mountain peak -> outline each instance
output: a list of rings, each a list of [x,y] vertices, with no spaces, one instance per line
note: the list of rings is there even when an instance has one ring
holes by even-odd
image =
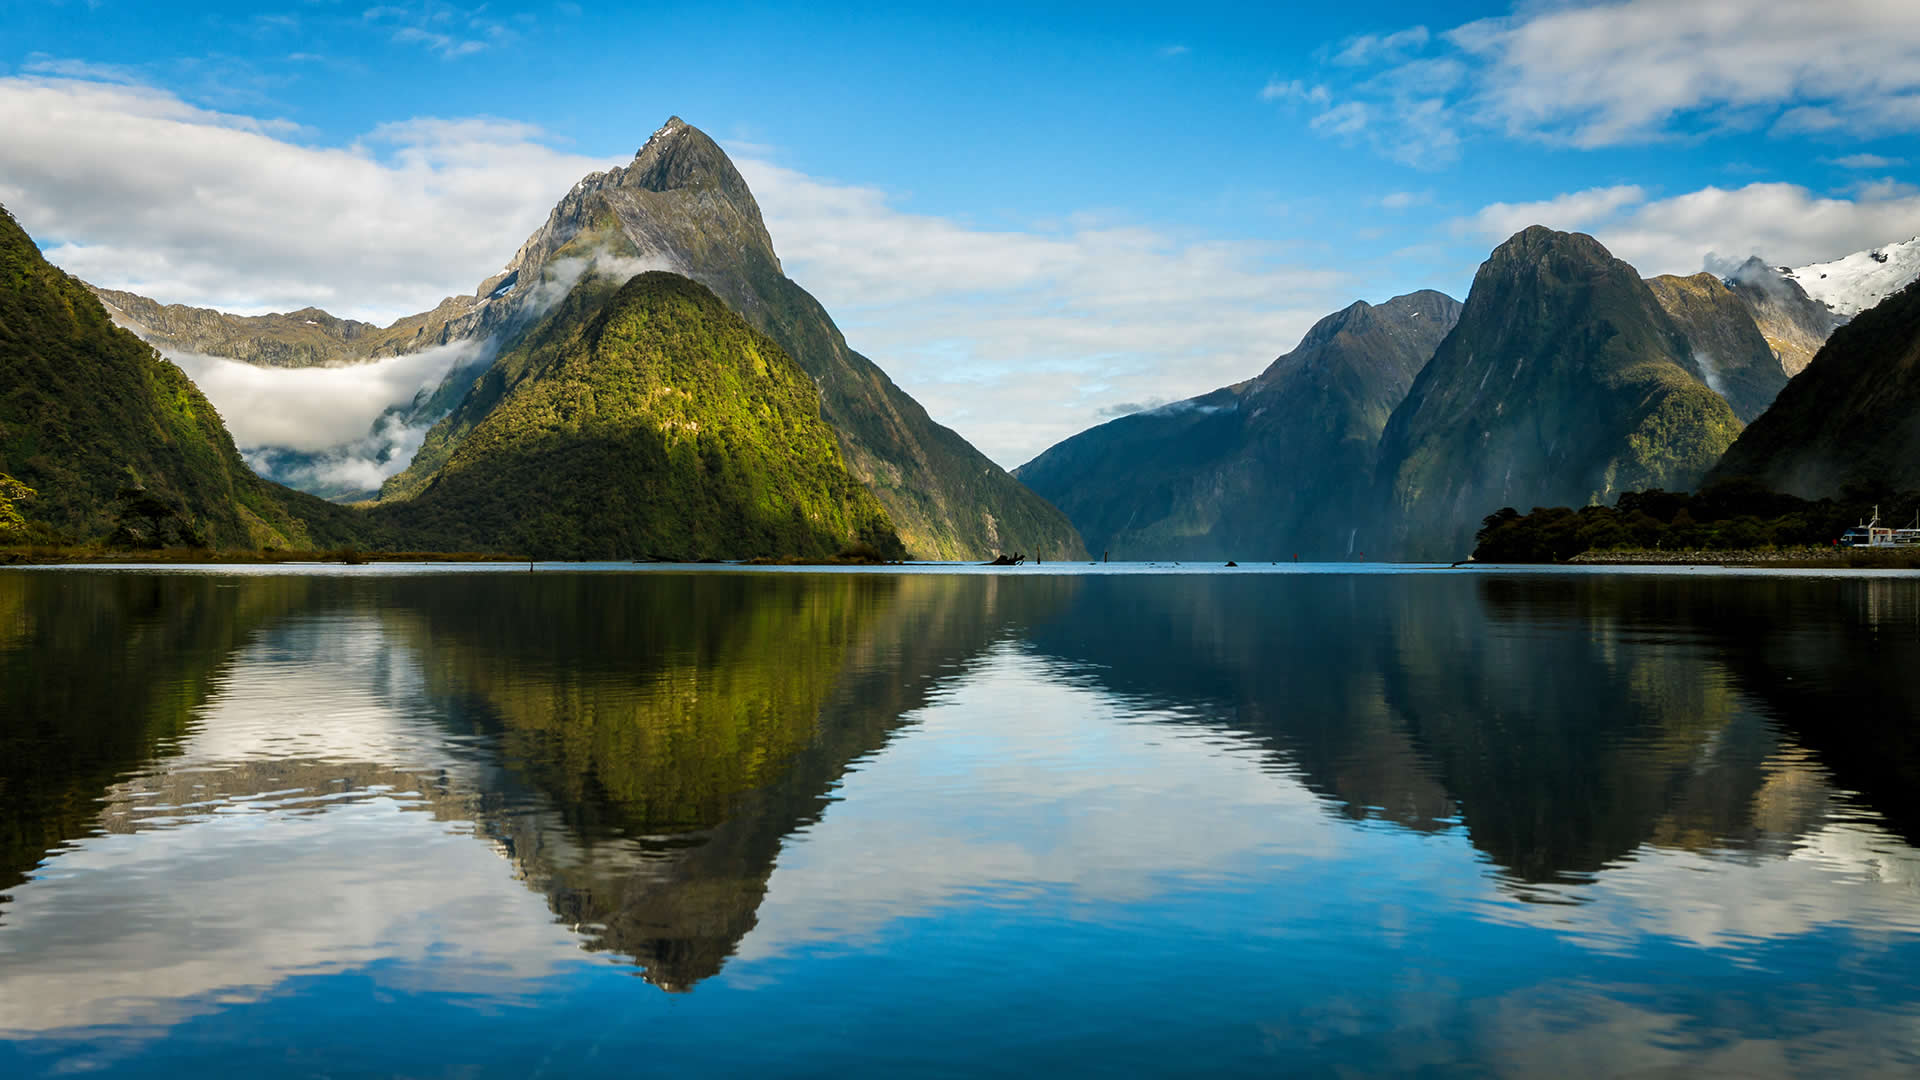
[[[1581,259],[1603,262],[1613,262],[1612,254],[1593,237],[1584,233],[1563,232],[1540,225],[1533,225],[1522,230],[1494,249],[1487,261],[1491,264],[1514,262],[1532,262],[1549,257]]]
[[[669,139],[687,130],[694,130],[683,119],[676,115],[672,115],[657,129],[651,134],[646,142],[635,153],[636,160],[646,154],[648,149],[663,140]]]
[[[619,179],[619,185],[660,192],[688,189],[712,189],[744,205],[753,205],[753,198],[747,184],[720,146],[702,131],[674,115],[646,141]]]

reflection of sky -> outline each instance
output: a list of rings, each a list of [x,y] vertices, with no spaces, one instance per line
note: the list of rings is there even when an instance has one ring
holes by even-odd
[[[84,838],[59,852],[0,909],[0,1030],[50,1036],[46,1057],[0,1042],[0,1073],[99,1065],[224,1073],[286,1071],[288,1046],[327,1046],[308,1070],[389,1072],[408,1054],[416,1072],[567,1073],[642,1062],[659,1071],[1017,1072],[1106,1066],[1128,1071],[1408,1070],[1477,1060],[1493,1073],[1591,1075],[1621,1067],[1890,1071],[1920,1049],[1910,972],[1920,968],[1915,854],[1862,814],[1831,815],[1782,858],[1750,851],[1701,855],[1646,846],[1549,905],[1521,903],[1457,828],[1430,835],[1339,818],[1266,745],[1124,701],[1013,646],[999,648],[950,682],[886,747],[850,767],[820,821],[787,839],[752,930],[721,975],[673,998],[582,954],[575,937],[460,816],[460,800],[394,789],[325,801],[276,793],[273,765],[320,762],[342,772],[444,778],[456,794],[497,782],[484,747],[448,735],[409,655],[370,620],[345,617],[288,622],[242,649],[165,775],[132,779],[110,794],[110,810],[204,782],[204,804],[188,813],[134,812],[133,831]]]
[[[176,828],[90,838],[54,858],[32,882],[13,891],[0,939],[0,1032],[111,1024],[145,1028],[259,999],[289,977],[356,970],[379,962],[398,965],[396,977],[465,993],[516,994],[527,979],[555,972],[578,955],[565,928],[555,925],[542,899],[513,882],[506,863],[468,831],[404,809],[392,798],[333,804],[323,814],[217,813]]]
[[[457,766],[468,754],[450,753],[457,743],[437,722],[424,693],[425,679],[412,653],[389,638],[374,614],[291,618],[241,647],[229,672],[219,678],[188,739],[166,763],[168,772],[249,761],[308,760],[372,763],[392,769],[425,771]]]

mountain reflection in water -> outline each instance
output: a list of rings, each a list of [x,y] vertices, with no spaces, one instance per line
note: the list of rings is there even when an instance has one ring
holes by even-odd
[[[1538,1070],[1908,1068],[1919,1050],[1919,742],[1920,580],[1665,575],[610,573],[155,574],[63,571],[0,573],[0,1065],[31,1073],[92,1065],[141,1073],[288,1065],[236,1031],[294,1030],[294,1064],[322,1071],[500,1071],[638,1045],[695,1069],[978,1071],[1104,1060],[1132,1069]],[[624,971],[683,996],[682,1029],[654,1024],[660,1005],[605,977]],[[364,1008],[370,1033],[346,1049],[314,1019]],[[556,1051],[550,1009],[607,1022]],[[464,1001],[496,1018],[483,1027],[447,1008]],[[1176,963],[1193,985],[1163,984]]]

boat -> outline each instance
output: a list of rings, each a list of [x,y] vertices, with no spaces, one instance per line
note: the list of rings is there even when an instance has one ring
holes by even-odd
[[[1920,511],[1916,511],[1914,526],[1898,529],[1881,526],[1879,510],[1877,505],[1870,520],[1846,531],[1838,541],[1841,547],[1900,547],[1920,545]]]

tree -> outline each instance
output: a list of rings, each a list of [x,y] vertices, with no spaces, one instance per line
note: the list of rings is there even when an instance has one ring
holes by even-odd
[[[16,543],[25,538],[27,524],[15,503],[36,497],[37,492],[5,473],[0,473],[0,542]]]

